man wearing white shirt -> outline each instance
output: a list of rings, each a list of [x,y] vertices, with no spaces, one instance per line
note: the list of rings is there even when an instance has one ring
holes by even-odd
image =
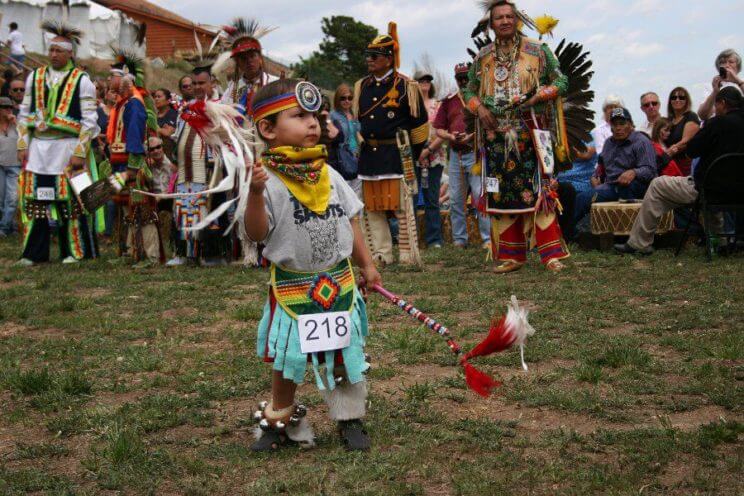
[[[23,254],[19,264],[25,266],[49,260],[50,234],[49,219],[56,219],[58,230],[60,256],[66,264],[75,263],[85,257],[95,257],[97,249],[92,220],[86,215],[74,193],[69,178],[85,171],[89,167],[91,140],[99,134],[96,107],[96,88],[86,73],[75,66],[72,60],[74,48],[82,35],[80,30],[58,23],[46,21],[41,27],[54,36],[49,44],[50,65],[38,68],[27,77],[25,95],[18,117],[18,158],[24,169],[21,175],[19,195],[21,199],[24,224],[24,241]]]
[[[25,60],[25,51],[22,34],[18,30],[18,24],[12,21],[9,25],[10,33],[8,37],[7,44],[10,48],[10,58],[11,62],[17,62],[17,68],[22,70],[21,64],[23,64]]]

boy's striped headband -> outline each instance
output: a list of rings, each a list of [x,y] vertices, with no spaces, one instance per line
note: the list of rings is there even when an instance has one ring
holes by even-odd
[[[253,120],[256,123],[265,118],[278,113],[295,107],[299,107],[308,112],[316,112],[320,109],[322,102],[322,97],[319,89],[311,83],[304,81],[297,84],[293,92],[286,93],[263,101],[254,105],[252,110]]]

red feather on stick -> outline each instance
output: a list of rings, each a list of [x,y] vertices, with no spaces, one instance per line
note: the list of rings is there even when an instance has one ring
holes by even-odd
[[[450,350],[456,355],[461,356],[460,364],[463,368],[467,386],[481,396],[485,397],[502,384],[469,363],[469,359],[485,356],[511,348],[514,344],[518,344],[521,349],[522,367],[527,370],[523,350],[526,339],[535,332],[527,320],[528,310],[520,308],[516,297],[512,295],[507,314],[497,320],[492,321],[487,337],[469,352],[463,355],[461,347],[452,339],[449,329],[401,298],[378,284],[372,288],[413,318],[423,323],[430,329],[445,339]]]

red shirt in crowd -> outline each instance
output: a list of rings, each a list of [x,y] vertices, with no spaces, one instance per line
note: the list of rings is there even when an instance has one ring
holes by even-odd
[[[466,133],[466,126],[464,120],[464,103],[459,93],[455,93],[443,99],[435,118],[432,124],[435,129],[442,129],[452,134],[462,133]],[[458,152],[469,152],[473,149],[469,146],[460,146],[452,144],[452,149]]]

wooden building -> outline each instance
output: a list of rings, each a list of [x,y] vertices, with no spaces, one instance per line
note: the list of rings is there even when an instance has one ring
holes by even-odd
[[[121,11],[129,17],[138,22],[146,24],[146,55],[150,58],[160,57],[165,59],[173,57],[179,52],[192,52],[196,49],[194,37],[194,32],[199,37],[200,41],[205,48],[209,46],[217,33],[165,9],[145,0],[95,0],[96,3],[110,9]]]

